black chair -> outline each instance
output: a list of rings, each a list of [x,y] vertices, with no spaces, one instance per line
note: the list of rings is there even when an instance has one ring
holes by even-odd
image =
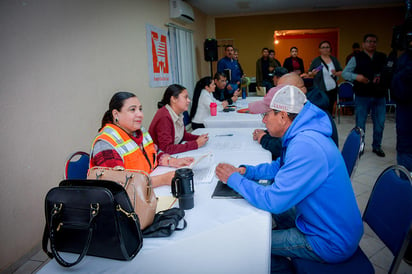
[[[87,179],[87,174],[89,166],[89,158],[90,158],[88,153],[80,151],[77,151],[69,156],[67,162],[66,160],[65,169],[65,179]]]
[[[364,137],[364,133],[362,129],[358,127],[356,127],[351,130],[346,139],[341,152],[343,158],[346,165],[349,176],[351,177],[353,173],[356,168],[358,161],[359,160],[364,147],[364,143],[363,141]]]
[[[355,108],[355,95],[353,89],[353,84],[350,82],[344,82],[340,84],[339,83],[337,97],[336,110],[336,114],[338,117],[338,123],[340,123],[340,113],[342,112],[342,108],[349,107]]]
[[[402,259],[409,243],[412,237],[412,179],[410,173],[404,167],[395,165],[389,167],[382,172],[375,183],[363,216],[363,220],[376,234],[394,256],[390,267],[388,273],[396,273]],[[374,269],[370,262],[359,246],[354,255],[345,262],[334,264],[325,264],[303,259],[292,259],[293,264],[297,273],[315,274],[326,273],[336,274],[359,273],[374,273]]]

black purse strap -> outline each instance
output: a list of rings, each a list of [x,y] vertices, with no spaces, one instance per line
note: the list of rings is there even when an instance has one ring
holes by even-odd
[[[70,267],[75,265],[79,263],[84,257],[86,255],[90,245],[93,233],[93,227],[95,222],[95,218],[99,212],[99,203],[95,204],[90,204],[90,218],[88,226],[88,232],[89,230],[88,236],[83,249],[76,261],[70,263],[66,261],[61,257],[56,249],[55,244],[55,230],[53,224],[60,214],[62,208],[62,204],[58,204],[60,206],[54,205],[51,214],[50,224],[47,232],[47,223],[44,231],[42,245],[43,243],[43,249],[50,258],[54,257],[59,264],[65,267]],[[51,253],[47,250],[47,246],[48,238],[50,238]]]
[[[175,230],[178,231],[184,230],[187,226],[187,223],[185,219],[183,219],[183,226],[181,227],[176,226]]]
[[[325,61],[320,57],[319,57],[322,63],[326,68],[329,72],[329,68]]]

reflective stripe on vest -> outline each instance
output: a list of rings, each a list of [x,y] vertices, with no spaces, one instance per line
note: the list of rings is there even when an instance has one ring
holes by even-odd
[[[111,124],[107,124],[99,133],[96,137],[94,141],[92,147],[92,151],[95,143],[99,140],[105,141],[112,145],[117,152],[122,158],[126,169],[134,169],[143,170],[147,172],[151,172],[157,165],[157,160],[156,162],[157,155],[154,143],[149,133],[143,128],[141,130],[143,134],[142,147],[143,145],[143,152],[137,143],[123,130],[115,125]]]

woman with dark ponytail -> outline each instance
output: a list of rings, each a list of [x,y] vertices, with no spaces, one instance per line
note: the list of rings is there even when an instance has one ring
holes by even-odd
[[[192,120],[192,129],[200,128],[204,128],[204,119],[210,116],[210,103],[214,102],[218,105],[222,105],[222,108],[226,107],[228,103],[227,100],[220,102],[214,98],[213,93],[216,87],[215,80],[208,76],[199,80],[197,83],[194,91],[193,100],[190,116]]]
[[[102,123],[98,134],[93,142],[92,147],[90,161],[90,168],[95,166],[112,167],[120,166],[126,169],[142,170],[148,173],[152,172],[157,165],[179,167],[190,165],[194,159],[190,157],[181,158],[179,159],[173,158],[168,154],[162,152],[158,154],[155,146],[150,135],[142,126],[142,122],[144,117],[141,104],[137,97],[133,93],[122,91],[114,94],[109,104],[109,110],[106,111],[102,119]],[[162,185],[170,185],[175,172],[170,172],[156,176],[152,176],[152,182],[154,187]]]
[[[187,111],[190,101],[186,88],[177,84],[172,84],[165,91],[162,99],[158,104],[159,109],[155,115],[149,127],[149,132],[155,142],[161,151],[172,154],[183,152],[196,149],[202,146],[207,142],[208,138],[207,134],[200,135],[195,135],[187,132],[183,120],[183,112]]]

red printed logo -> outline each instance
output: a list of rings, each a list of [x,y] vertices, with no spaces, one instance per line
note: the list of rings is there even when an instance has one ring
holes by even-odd
[[[169,73],[168,57],[167,46],[167,37],[164,35],[160,35],[156,32],[151,31],[152,54],[153,58],[153,71],[155,74],[158,73],[162,74],[165,73],[165,74]]]

